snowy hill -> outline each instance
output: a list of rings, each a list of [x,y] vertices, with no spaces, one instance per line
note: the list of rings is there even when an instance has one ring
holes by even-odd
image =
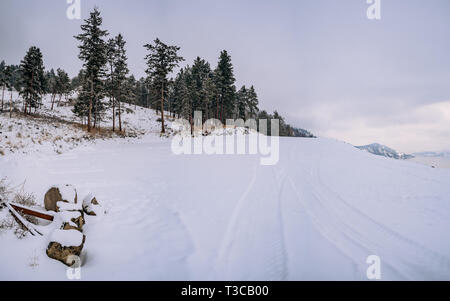
[[[371,254],[381,257],[382,280],[430,280],[435,279],[450,280],[450,241],[446,239],[450,230],[450,170],[436,169],[406,161],[396,161],[362,152],[347,144],[327,139],[280,138],[280,161],[274,166],[261,166],[258,155],[173,155],[170,146],[171,140],[149,133],[136,140],[112,139],[100,140],[93,144],[84,144],[58,155],[54,152],[32,153],[0,156],[0,177],[6,177],[13,184],[25,183],[24,190],[34,193],[41,204],[47,188],[52,184],[67,183],[75,185],[81,197],[92,191],[108,212],[102,217],[88,217],[84,230],[87,238],[82,255],[81,280],[366,280],[367,259]],[[66,280],[66,266],[44,255],[49,238],[26,237],[19,240],[11,231],[4,231],[0,236],[0,280]],[[8,214],[3,208],[0,212],[0,218]]]
[[[9,118],[9,112],[0,113],[0,154],[17,153],[46,152],[61,154],[80,145],[87,144],[93,145],[97,140],[114,139],[122,140],[124,138],[131,139],[141,137],[146,134],[152,133],[155,134],[159,133],[161,124],[157,121],[159,117],[154,110],[132,105],[123,104],[124,113],[122,115],[124,133],[117,132],[113,133],[110,129],[112,128],[112,117],[111,110],[107,110],[106,115],[99,127],[92,135],[88,135],[81,127],[79,118],[74,115],[72,111],[73,107],[66,101],[62,101],[60,106],[54,105],[53,110],[51,108],[51,99],[50,95],[46,95],[43,99],[43,106],[35,111],[32,116],[24,116],[21,112],[22,102],[18,95],[15,91],[13,94],[14,105],[16,112],[13,113],[13,118]],[[9,108],[9,102],[7,102],[5,107]],[[170,129],[170,120],[168,120],[168,128]]]
[[[356,148],[367,151],[368,152],[372,154],[396,159],[409,159],[413,157],[413,155],[406,154],[400,153],[391,148],[388,147],[377,143],[373,143],[373,144],[361,146],[356,146]]]

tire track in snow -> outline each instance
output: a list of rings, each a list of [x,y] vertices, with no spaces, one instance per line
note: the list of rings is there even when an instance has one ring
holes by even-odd
[[[361,278],[361,275],[365,275],[367,267],[365,260],[368,256],[373,254],[369,246],[361,242],[361,238],[359,234],[355,234],[352,228],[348,228],[344,222],[338,218],[334,212],[330,211],[316,192],[317,185],[313,185],[311,179],[314,179],[314,171],[303,169],[303,173],[308,177],[295,177],[300,179],[300,191],[298,183],[295,183],[289,173],[286,178],[299,202],[300,210],[304,210],[311,219],[313,224],[322,236],[335,246],[342,253],[351,261],[359,272],[355,277],[357,279]],[[391,269],[398,279],[406,279],[405,275],[399,274],[388,264],[383,264],[384,268]],[[288,156],[292,156],[292,149]]]
[[[288,180],[300,203],[301,208],[305,210],[308,215],[319,232],[339,250],[351,260],[358,269],[360,274],[364,276],[367,266],[365,262],[366,257],[373,254],[370,247],[362,242],[361,236],[357,234],[343,222],[332,212],[324,205],[321,198],[317,196],[311,188],[313,185],[309,185],[302,186],[302,194],[289,176]],[[398,276],[402,279],[406,279],[405,275],[399,274]],[[389,266],[389,269],[395,270]]]
[[[252,178],[247,188],[239,199],[228,223],[226,232],[219,249],[215,265],[215,278],[225,280],[283,280],[287,277],[286,258],[280,209],[280,197],[282,192],[278,180],[270,167],[261,167],[258,162],[255,166]],[[265,185],[268,175],[273,177],[277,190]]]
[[[378,250],[382,256],[394,266],[398,266],[407,273],[410,279],[448,279],[450,276],[450,260],[444,256],[429,249],[417,242],[406,237],[377,221],[357,208],[351,205],[343,198],[338,194],[329,188],[320,177],[320,172],[316,172],[315,176],[323,192],[331,196],[333,202],[328,201],[328,204],[334,206],[336,212],[345,212],[346,216],[351,217],[346,220],[357,221],[353,224],[358,224],[360,228],[353,228],[357,231],[360,229],[366,229],[364,237],[368,244],[372,246],[372,250]],[[381,238],[378,242],[375,238]]]
[[[401,278],[408,279],[447,279],[450,275],[450,264],[448,259],[403,236],[373,219],[356,208],[352,206],[335,192],[328,188],[320,178],[319,168],[317,167],[308,172],[309,176],[300,183],[302,193],[298,190],[298,186],[288,174],[288,180],[302,206],[308,213],[321,233],[345,254],[364,272],[367,267],[364,259],[371,254],[375,254],[381,257],[383,267],[388,270],[395,279]]]

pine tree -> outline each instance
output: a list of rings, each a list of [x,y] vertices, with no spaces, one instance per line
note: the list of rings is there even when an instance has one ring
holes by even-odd
[[[191,89],[192,89],[191,93],[193,110],[196,111],[202,111],[204,117],[206,112],[205,107],[207,101],[204,87],[209,76],[211,72],[211,69],[209,63],[199,57],[198,56],[195,60],[193,65],[191,69],[192,83]]]
[[[55,89],[57,94],[59,95],[58,104],[59,106],[62,96],[64,95],[67,100],[67,96],[71,89],[70,86],[70,79],[67,73],[63,70],[59,68],[57,69],[56,82]],[[52,109],[53,107],[53,102],[52,104]]]
[[[57,92],[57,80],[56,75],[53,68],[51,70],[45,73],[46,83],[46,93],[50,94],[51,96],[51,110],[53,110],[54,102]]]
[[[4,71],[3,76],[5,77],[6,87],[10,92],[10,96],[9,113],[9,117],[12,118],[12,97],[14,78],[14,68],[11,64],[11,66],[6,66]],[[3,106],[3,100],[2,102],[2,108]]]
[[[129,71],[127,65],[127,59],[125,47],[126,43],[121,33],[114,38],[116,52],[115,50],[114,69],[114,84],[116,93],[115,98],[117,100],[118,104],[119,131],[122,132],[121,112],[122,114],[121,105],[121,101],[128,101],[130,92],[129,90],[130,88],[127,84],[127,75]]]
[[[80,70],[77,76],[76,76],[71,79],[70,87],[71,91],[75,90],[79,90],[79,89],[82,85],[82,83],[84,79],[84,70]]]
[[[123,97],[124,95],[123,101],[129,104],[130,105],[134,104],[136,109],[137,101],[137,95],[136,90],[137,82],[134,76],[130,75],[124,82],[124,84],[123,88],[124,92]]]
[[[235,106],[235,91],[236,89],[234,85],[235,81],[231,59],[226,50],[223,50],[220,55],[218,65],[215,71],[215,83],[218,93],[216,103],[216,118],[220,119],[225,124],[225,119],[232,116]]]
[[[258,131],[265,134],[269,136],[271,135],[271,119],[273,119],[273,116],[269,114],[264,110],[263,110],[258,113],[257,120]],[[267,129],[260,128],[260,124],[259,120],[266,120],[267,122]]]
[[[248,91],[244,84],[237,93],[236,98],[236,118],[246,120],[247,114],[248,95]]]
[[[108,32],[100,28],[102,24],[102,16],[96,7],[90,14],[90,19],[84,20],[85,24],[81,25],[82,33],[74,37],[80,42],[79,48],[80,52],[79,57],[83,62],[83,66],[85,69],[85,76],[83,81],[82,90],[79,95],[77,102],[74,108],[74,113],[81,117],[87,116],[87,127],[89,133],[91,130],[91,122],[94,117],[94,128],[97,120],[101,118],[106,106],[101,102],[105,92],[103,80],[106,72],[106,65],[107,59],[106,52],[107,48],[104,39],[108,34]]]
[[[257,115],[259,110],[258,105],[258,98],[253,85],[248,89],[246,99],[247,103],[246,105],[247,111],[246,118],[256,118]]]
[[[191,133],[193,128],[193,118],[194,107],[193,98],[194,91],[193,87],[194,83],[192,75],[192,69],[188,66],[184,69],[183,78],[183,84],[181,94],[181,116],[186,120],[188,120],[191,127]]]
[[[173,105],[173,110],[174,116],[176,113],[179,118],[181,116],[182,108],[182,104],[184,96],[184,93],[186,93],[186,83],[184,71],[186,69],[182,68],[175,78],[173,86],[173,95],[171,96]]]
[[[147,96],[148,98],[147,84],[145,78],[142,77],[136,82],[135,89],[136,104],[145,107],[147,107]]]
[[[23,97],[24,101],[24,113],[31,113],[31,108],[37,108],[41,104],[42,96],[45,92],[45,84],[44,69],[42,57],[42,54],[39,48],[33,46],[30,47],[20,65],[21,77],[23,88],[19,93]]]
[[[110,100],[110,104],[112,108],[112,123],[113,121],[112,128],[113,132],[115,131],[116,109],[115,93],[114,92],[116,87],[115,86],[114,67],[115,69],[116,52],[117,52],[115,40],[116,39],[112,38],[108,40],[106,47],[107,47],[106,53],[108,66],[108,73],[107,77],[106,86]]]
[[[167,109],[169,113],[169,116],[172,116],[174,111],[174,88],[175,82],[173,78],[170,78],[167,84],[167,98],[166,96]]]
[[[167,78],[168,74],[184,59],[176,54],[181,47],[175,46],[168,46],[162,42],[157,38],[154,42],[154,44],[147,44],[143,46],[150,52],[145,58],[147,61],[148,70],[147,68],[146,72],[148,75],[152,79],[154,83],[159,89],[161,97],[160,96],[161,102],[160,108],[161,112],[161,133],[165,133],[164,118],[164,97],[168,79]]]
[[[216,97],[216,88],[214,80],[214,72],[210,72],[204,80],[203,89],[203,104],[204,116],[204,120],[208,120],[212,117],[211,113],[213,112],[213,104],[214,100]]]

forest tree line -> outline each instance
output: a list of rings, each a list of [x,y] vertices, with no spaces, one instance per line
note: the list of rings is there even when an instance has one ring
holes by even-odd
[[[169,77],[184,59],[178,53],[181,47],[168,45],[157,39],[143,47],[148,51],[145,60],[147,65],[146,76],[138,79],[129,73],[124,37],[120,34],[108,39],[109,32],[101,28],[103,22],[99,9],[95,8],[81,26],[81,33],[74,37],[79,43],[79,58],[83,63],[83,67],[72,80],[63,69],[45,71],[42,54],[39,48],[31,46],[19,65],[6,65],[3,60],[0,64],[0,86],[2,90],[1,112],[9,107],[4,99],[5,90],[10,92],[9,112],[11,116],[12,106],[12,90],[18,91],[22,99],[22,111],[26,114],[30,114],[42,105],[42,97],[47,94],[51,96],[51,109],[63,100],[73,100],[73,111],[87,126],[88,131],[97,127],[104,118],[107,110],[111,110],[113,118],[113,131],[117,130],[122,131],[121,115],[123,111],[123,103],[150,108],[160,114],[161,132],[165,132],[165,115],[174,118],[183,118],[193,123],[194,111],[201,111],[204,120],[215,118],[225,123],[226,119],[280,119],[280,136],[313,137],[308,131],[290,126],[277,111],[272,114],[260,109],[256,90],[253,85],[237,88],[231,57],[226,50],[221,51],[216,67],[212,68],[211,64],[198,56],[193,63],[181,68],[173,78]],[[74,92],[75,98],[70,98]]]

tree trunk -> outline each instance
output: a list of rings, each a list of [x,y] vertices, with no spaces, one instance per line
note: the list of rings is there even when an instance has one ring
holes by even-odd
[[[51,110],[53,110],[54,104],[54,102],[55,94],[52,94],[51,97]]]
[[[111,95],[112,101],[113,119],[113,125],[112,129],[114,133],[115,129],[115,104],[114,89],[113,72],[113,65],[114,64],[110,63],[110,68],[111,86],[111,90],[112,88]]]
[[[62,94],[60,94],[59,97],[57,104],[57,106],[60,106],[60,102],[62,97]]]
[[[171,102],[172,101],[168,100],[168,106],[169,118],[171,114]]]
[[[60,105],[60,102],[62,97],[62,93],[61,95],[60,93],[59,98],[57,103],[57,107],[61,106]]]
[[[10,97],[10,115],[9,113],[11,119],[12,117],[12,90],[11,88]]]
[[[119,98],[118,103],[118,111],[119,115],[118,113],[119,123],[119,132],[122,132],[121,116],[121,102]]]
[[[161,133],[165,133],[164,118],[164,85],[162,82],[161,93],[161,124],[162,128]]]
[[[112,128],[113,132],[115,131],[115,100],[113,95],[112,98],[112,108],[113,118],[112,122],[113,120],[113,124]]]
[[[148,102],[149,94],[149,90],[147,85],[146,98],[146,108],[149,108],[149,100]]]
[[[88,127],[88,132],[91,132],[91,121],[92,107],[93,99],[92,101],[93,95],[93,80],[91,77],[91,93],[89,101],[88,119],[88,124],[87,129]]]
[[[217,96],[216,98],[216,119],[220,118],[219,117],[219,106]]]
[[[2,95],[2,99],[1,110],[3,113],[4,103],[4,92],[5,86],[3,85]]]
[[[33,71],[31,78],[30,87],[31,92],[32,90],[32,85],[34,76],[34,72]],[[24,112],[26,115],[27,113],[28,101],[25,101]],[[30,100],[30,96],[28,94],[28,100]],[[31,100],[29,105],[30,105],[31,108]]]

